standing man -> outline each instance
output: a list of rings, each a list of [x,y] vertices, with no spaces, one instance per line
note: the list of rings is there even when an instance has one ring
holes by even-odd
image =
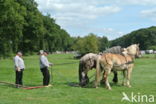
[[[15,71],[16,75],[16,79],[15,83],[17,88],[18,88],[23,85],[23,81],[22,80],[23,76],[23,72],[25,68],[24,60],[22,58],[22,52],[17,52],[16,56],[14,57]]]
[[[47,87],[48,87],[52,86],[49,84],[50,80],[50,75],[48,67],[52,66],[52,63],[49,62],[47,58],[48,54],[48,52],[46,51],[40,50],[40,69],[43,75],[43,85]]]

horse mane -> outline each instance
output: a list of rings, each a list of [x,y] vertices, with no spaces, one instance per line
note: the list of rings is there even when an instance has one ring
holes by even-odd
[[[129,46],[128,45],[127,49],[134,47],[138,47],[139,44],[133,44]]]

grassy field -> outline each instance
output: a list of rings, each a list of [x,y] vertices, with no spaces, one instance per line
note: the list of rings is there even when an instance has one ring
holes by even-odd
[[[77,63],[73,64],[61,65],[57,65],[52,68],[53,72],[53,84],[54,86],[50,88],[42,88],[30,90],[17,89],[13,86],[4,84],[0,84],[0,104],[156,104],[156,100],[155,103],[132,103],[127,101],[121,102],[121,98],[123,97],[122,92],[124,92],[128,95],[130,95],[132,91],[135,94],[141,93],[139,94],[154,95],[155,97],[155,101],[156,99],[156,58],[153,57],[155,56],[149,56],[151,57],[145,56],[144,58],[138,59],[135,62],[135,66],[132,74],[132,78],[131,82],[132,84],[132,88],[128,88],[121,85],[122,79],[122,75],[120,71],[119,74],[119,83],[116,85],[112,84],[112,91],[110,91],[105,88],[102,85],[97,89],[91,87],[92,83],[88,88],[83,88],[71,86],[72,83],[78,83],[78,65],[78,60],[73,59],[73,55],[71,54],[59,54],[57,56],[56,54],[48,56],[49,60],[55,64],[67,63],[72,62],[77,62]],[[26,69],[24,73],[24,85],[29,86],[35,86],[42,85],[42,75],[39,69],[39,56],[29,56],[24,58],[26,66]],[[0,81],[2,81],[14,83],[15,75],[13,68],[14,68],[13,61],[13,59],[7,59],[3,60],[0,60]],[[91,71],[88,75],[92,75],[95,71]],[[110,79],[111,82],[112,77],[112,73]],[[95,78],[90,79],[93,81],[94,79]]]

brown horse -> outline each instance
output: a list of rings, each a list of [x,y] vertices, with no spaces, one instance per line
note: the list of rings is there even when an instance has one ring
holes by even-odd
[[[130,83],[131,73],[134,66],[134,58],[136,57],[140,57],[139,44],[135,44],[130,46],[125,49],[124,48],[123,55],[117,54],[108,53],[104,54],[100,57],[98,57],[97,62],[96,68],[96,72],[95,87],[98,87],[100,80],[100,74],[103,70],[104,71],[103,76],[105,82],[106,88],[109,88],[107,89],[111,90],[110,83],[109,85],[108,77],[112,70],[113,71],[123,71],[124,74],[123,85],[130,87],[131,87]]]

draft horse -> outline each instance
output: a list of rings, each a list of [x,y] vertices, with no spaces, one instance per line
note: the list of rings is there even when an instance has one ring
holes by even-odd
[[[85,55],[80,59],[79,66],[79,85],[82,87],[86,86],[89,82],[88,71],[93,70],[91,69],[96,69],[96,65],[97,61],[98,58],[102,56],[97,54],[91,53],[89,53]],[[113,81],[116,82],[117,82],[117,72],[114,72],[114,76]]]
[[[93,53],[89,53],[85,55],[80,59],[79,66],[79,85],[83,87],[84,86],[85,86],[89,83],[89,79],[87,74],[89,70],[93,70],[91,69],[96,68],[96,66],[97,58],[101,56]]]
[[[112,70],[113,71],[123,71],[124,78],[123,81],[123,85],[129,87],[131,87],[130,83],[131,73],[134,66],[134,61],[135,57],[140,57],[141,55],[139,48],[139,44],[134,44],[128,47],[123,50],[123,55],[110,53],[103,54],[100,58],[99,56],[97,60],[96,70],[95,87],[97,88],[100,83],[99,84],[100,80],[100,73],[103,72],[103,76],[105,84],[107,89],[111,90],[111,87],[109,83],[108,77]]]

